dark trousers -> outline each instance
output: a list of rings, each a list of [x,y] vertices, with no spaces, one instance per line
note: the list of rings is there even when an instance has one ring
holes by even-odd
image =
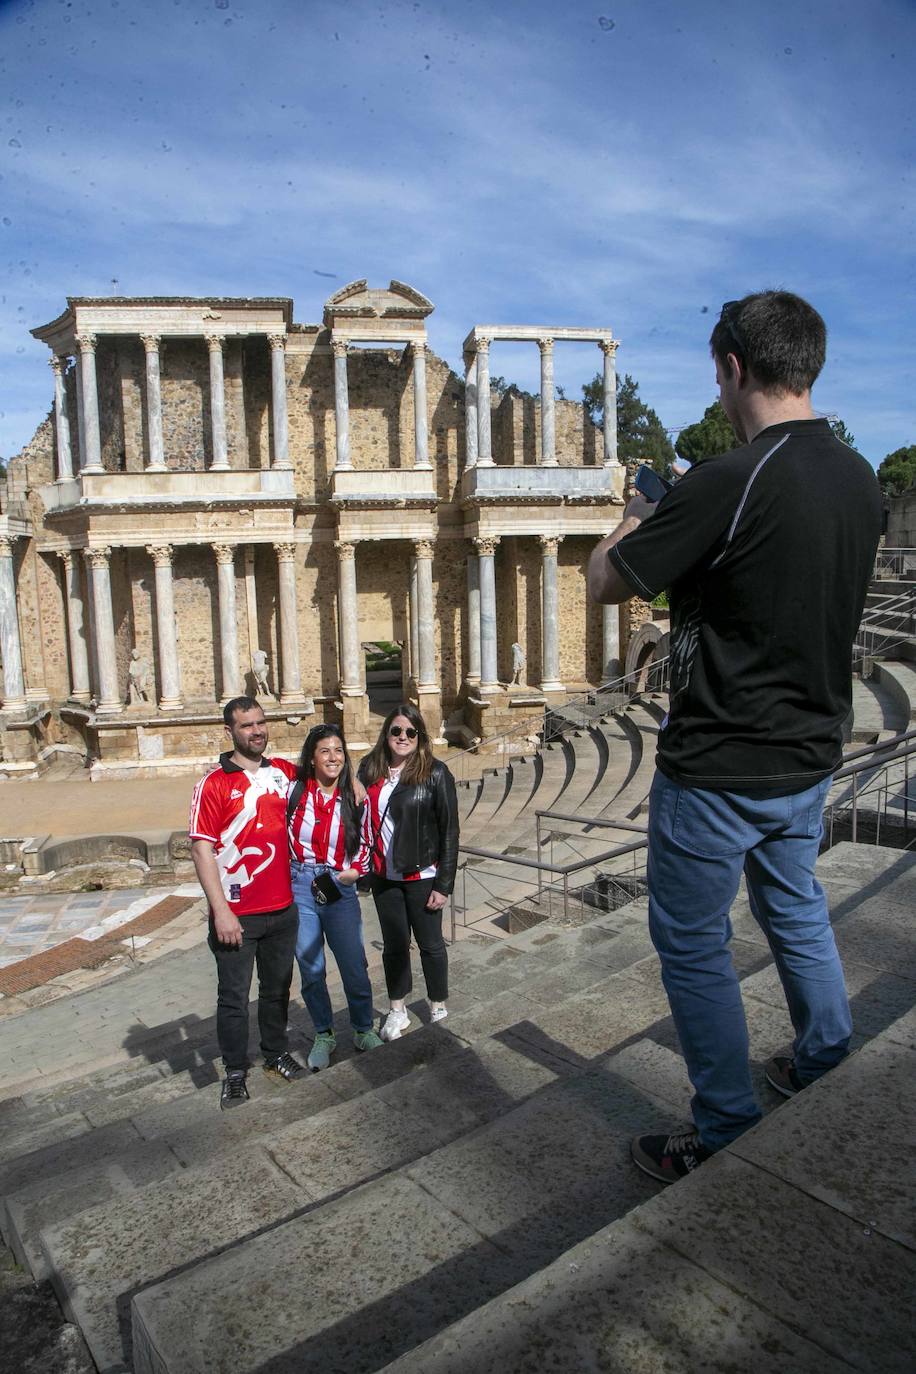
[[[298,911],[292,902],[288,907],[270,913],[246,915],[239,918],[243,933],[241,947],[217,943],[211,921],[208,944],[216,960],[218,973],[217,1036],[226,1071],[248,1069],[249,998],[253,969],[256,961],[258,973],[258,1019],[262,1054],[266,1063],[273,1062],[288,1050],[287,1019],[292,972],[298,928]]]
[[[410,947],[412,933],[419,949],[429,1000],[436,1002],[446,1001],[448,994],[448,960],[446,947],[442,934],[442,910],[432,911],[425,906],[435,879],[421,879],[410,882],[396,882],[377,875],[373,880],[373,894],[383,938],[383,962],[389,998],[403,1000],[412,990]]]

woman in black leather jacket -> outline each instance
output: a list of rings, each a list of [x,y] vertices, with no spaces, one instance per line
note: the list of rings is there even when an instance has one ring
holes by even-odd
[[[360,765],[359,775],[369,795],[364,824],[372,861],[372,889],[383,938],[383,962],[391,1007],[380,1034],[384,1040],[397,1040],[410,1021],[404,1002],[413,987],[409,953],[412,934],[419,949],[433,1022],[446,1018],[448,963],[442,932],[442,910],[454,885],[458,846],[458,812],[454,781],[447,767],[434,758],[423,716],[410,704],[401,704],[388,714],[376,744]]]

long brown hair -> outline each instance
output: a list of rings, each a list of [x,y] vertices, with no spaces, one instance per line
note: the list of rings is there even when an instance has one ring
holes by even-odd
[[[344,737],[340,728],[336,725],[320,724],[311,728],[305,739],[298,762],[298,778],[302,783],[315,778],[314,754],[317,746],[323,739],[335,737],[340,740],[344,754],[344,765],[337,780],[337,787],[340,799],[340,815],[344,834],[346,857],[351,860],[358,853],[360,841],[360,821],[361,807],[357,806],[353,789],[351,764]]]
[[[391,710],[385,719],[376,743],[360,764],[360,775],[367,788],[385,777],[392,760],[387,744],[389,728],[398,715],[406,718],[417,731],[417,749],[402,766],[400,783],[413,785],[427,782],[430,778],[435,760],[432,751],[428,731],[421,713],[411,703],[401,703]]]

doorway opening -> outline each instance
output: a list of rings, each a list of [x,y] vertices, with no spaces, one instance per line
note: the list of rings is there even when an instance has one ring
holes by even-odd
[[[403,679],[403,646],[400,642],[379,640],[365,643],[361,646],[365,657],[365,678],[370,714],[383,717],[403,699],[404,690]]]

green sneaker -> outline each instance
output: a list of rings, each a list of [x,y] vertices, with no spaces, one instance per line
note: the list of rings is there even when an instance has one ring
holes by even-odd
[[[384,1044],[380,1036],[376,1033],[374,1029],[370,1028],[369,1030],[361,1031],[354,1031],[353,1038],[354,1047],[358,1051],[364,1051],[380,1047]]]
[[[329,1066],[331,1056],[336,1050],[336,1038],[333,1031],[317,1033],[307,1060],[308,1067],[313,1072],[317,1072]]]

